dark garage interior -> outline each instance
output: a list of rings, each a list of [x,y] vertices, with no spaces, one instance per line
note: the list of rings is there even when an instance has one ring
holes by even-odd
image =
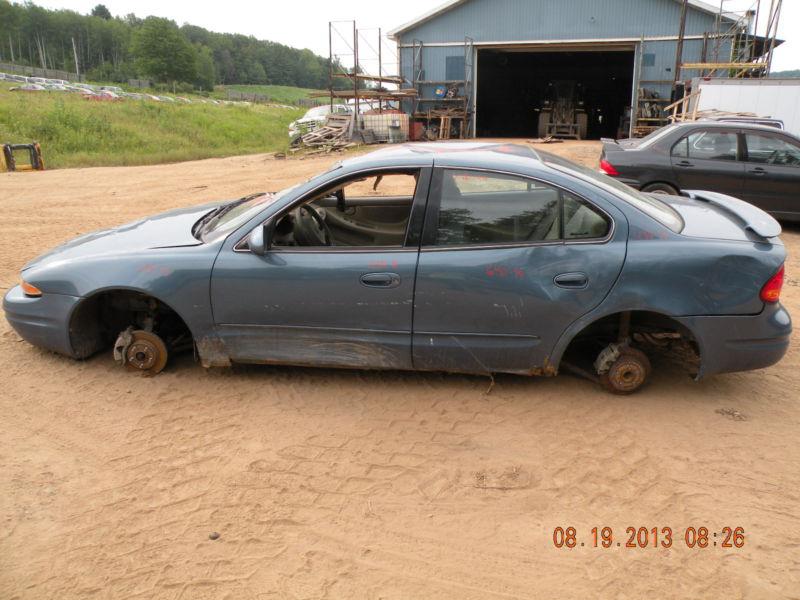
[[[617,137],[620,121],[631,101],[634,61],[634,51],[561,51],[480,49],[477,58],[477,136],[482,137],[537,137],[538,111],[548,93],[548,84],[558,82],[575,82],[573,88],[582,94],[588,119],[588,140],[603,137]]]

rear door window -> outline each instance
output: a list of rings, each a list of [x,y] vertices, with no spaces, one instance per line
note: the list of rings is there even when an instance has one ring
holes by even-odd
[[[767,134],[753,133],[746,133],[745,135],[747,150],[747,162],[785,166],[800,167],[800,147],[790,143],[781,138]]]
[[[435,236],[426,233],[426,239],[435,246],[465,246],[520,244],[553,241],[604,238],[610,230],[610,220],[598,210],[571,193],[541,182],[512,175],[468,170],[444,169],[441,173],[438,219],[435,225]]]
[[[672,149],[672,156],[687,159],[730,161],[737,160],[738,151],[737,133],[733,131],[719,131],[699,130],[691,133],[675,144]]]

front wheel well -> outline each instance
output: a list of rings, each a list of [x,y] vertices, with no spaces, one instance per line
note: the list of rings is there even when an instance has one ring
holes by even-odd
[[[73,311],[69,325],[69,337],[74,356],[81,359],[86,358],[110,346],[120,332],[130,326],[154,332],[162,338],[168,347],[175,349],[185,344],[191,344],[193,339],[190,330],[183,319],[167,304],[148,294],[132,290],[120,289],[104,290],[85,299]]]
[[[644,350],[648,354],[666,355],[670,358],[679,362],[691,372],[696,373],[700,366],[700,351],[698,342],[693,333],[684,325],[670,316],[651,311],[633,310],[610,314],[596,320],[583,328],[571,339],[562,356],[561,361],[568,364],[575,364],[594,359],[601,350],[612,343],[623,341]]]

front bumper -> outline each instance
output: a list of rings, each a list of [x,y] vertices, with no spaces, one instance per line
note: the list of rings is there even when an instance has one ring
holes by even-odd
[[[766,305],[761,314],[750,316],[705,316],[685,317],[676,319],[693,332],[700,347],[701,368],[698,377],[720,373],[743,371],[768,367],[780,361],[788,350],[792,328],[790,315],[781,304]]]
[[[27,297],[18,284],[7,292],[3,301],[3,307],[7,321],[22,338],[36,346],[69,356],[74,356],[69,337],[69,322],[73,309],[82,298],[66,295],[46,293],[39,297]]]

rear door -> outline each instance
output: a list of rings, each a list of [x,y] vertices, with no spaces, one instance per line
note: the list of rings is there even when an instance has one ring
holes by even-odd
[[[779,217],[796,219],[800,218],[800,146],[788,138],[778,133],[745,131],[744,135],[746,151],[745,159],[746,175],[743,199]]]
[[[693,189],[714,191],[738,197],[743,193],[745,164],[740,160],[741,156],[738,133],[736,128],[704,128],[700,127],[687,132],[671,149],[671,160],[674,176],[681,189]]]
[[[434,172],[416,278],[412,351],[414,368],[469,372],[546,372],[550,349],[569,324],[599,304],[613,285],[624,261],[627,230],[626,223],[617,229],[610,215],[579,196],[547,182],[502,173],[454,168],[437,168]]]

